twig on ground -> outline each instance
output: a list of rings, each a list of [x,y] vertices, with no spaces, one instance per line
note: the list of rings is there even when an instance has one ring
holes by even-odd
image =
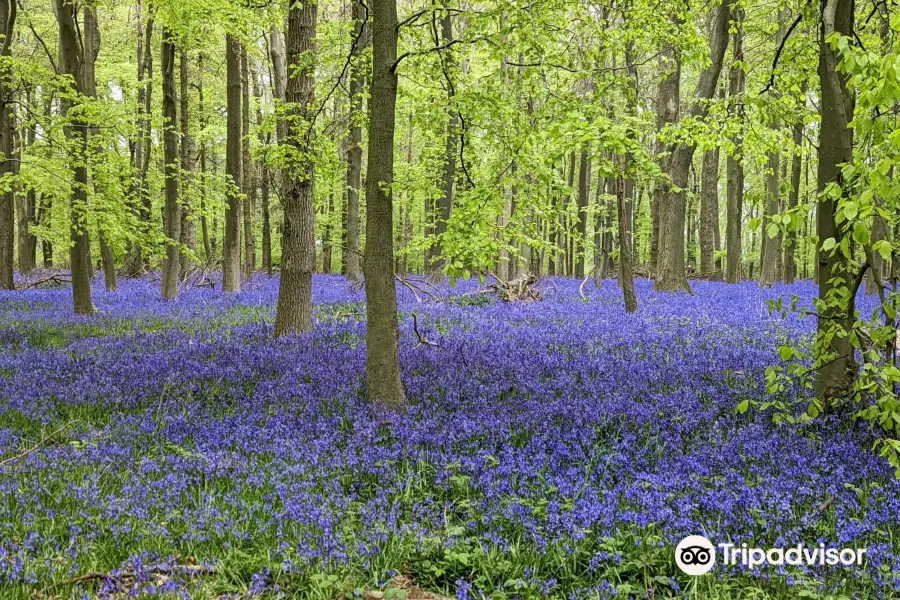
[[[26,457],[44,446],[57,435],[63,431],[71,427],[73,423],[69,423],[54,431],[45,437],[44,437],[36,444],[27,450],[19,454],[0,461],[0,468],[10,463],[17,461]]]

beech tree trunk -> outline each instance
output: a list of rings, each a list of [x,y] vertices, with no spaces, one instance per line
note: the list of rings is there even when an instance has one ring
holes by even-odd
[[[847,75],[837,70],[838,58],[826,41],[835,33],[852,37],[854,22],[854,0],[828,0],[823,4],[819,40],[819,59],[818,70],[821,88],[820,112],[821,124],[818,154],[818,188],[821,193],[829,183],[844,184],[840,165],[851,162],[853,147],[852,131],[849,125],[853,118],[853,97],[847,87]],[[852,363],[849,339],[835,335],[830,339],[829,350],[831,357],[827,357],[816,373],[815,390],[817,398],[828,412],[834,401],[846,393],[852,381],[850,367]],[[819,251],[819,299],[829,298],[835,288],[849,289],[850,285],[845,261],[840,251]],[[837,201],[833,198],[820,196],[817,208],[817,234],[820,245],[829,238],[841,240],[841,231],[836,222]],[[818,318],[818,334],[823,337],[832,328],[834,320],[848,318],[840,302],[832,302]]]
[[[701,175],[700,218],[699,240],[700,244],[700,272],[704,275],[711,275],[716,270],[715,252],[717,248],[716,242],[718,237],[719,221],[719,213],[718,192],[720,153],[719,149],[715,148],[706,152],[704,156]]]
[[[577,238],[577,250],[576,248],[577,259],[575,267],[575,277],[582,279],[585,277],[585,258],[587,242],[588,198],[590,183],[590,168],[591,166],[587,149],[583,149],[580,154],[577,203],[578,209]]]
[[[199,151],[200,172],[199,181],[200,224],[206,262],[211,264],[214,257],[214,249],[209,231],[208,218],[206,212],[206,185],[207,163],[207,149],[205,141],[201,139]],[[198,101],[198,111],[201,129],[205,128],[206,122],[203,79],[203,53],[198,54],[198,75],[197,79]]]
[[[10,189],[0,194],[0,290],[15,290],[14,277],[14,250],[16,242],[15,227],[15,189]],[[16,135],[14,115],[10,112],[13,90],[11,70],[4,69],[0,81],[0,149],[3,159],[0,163],[0,177],[16,172],[18,163],[16,159],[15,140]],[[17,0],[0,0],[0,23],[3,27],[4,38],[0,50],[0,56],[8,58],[11,54],[11,43],[13,38],[17,7]]]
[[[367,206],[367,241],[364,258],[365,284],[367,301],[366,372],[368,394],[370,399],[394,410],[402,410],[405,405],[405,396],[400,376],[397,304],[393,267],[393,204],[392,191],[394,159],[393,152],[383,150],[394,148],[397,91],[398,83],[395,65],[397,58],[397,11],[396,0],[371,0],[374,21],[373,28],[373,77],[369,102],[370,126],[366,190]]]
[[[658,272],[654,288],[663,291],[690,290],[686,275],[684,234],[685,220],[685,191],[688,181],[688,175],[695,148],[694,144],[680,144],[673,148],[668,172],[671,180],[671,187],[666,187],[660,222],[660,239]],[[713,97],[721,70],[728,41],[732,0],[724,0],[716,9],[715,19],[710,35],[711,64],[701,73],[694,95],[694,103],[689,113],[691,117],[699,120],[705,117],[708,111],[707,101]],[[674,92],[677,100],[677,84]]]
[[[70,214],[70,265],[72,282],[74,313],[84,315],[94,314],[94,308],[91,297],[91,287],[90,240],[87,228],[88,222],[87,189],[88,183],[86,161],[88,150],[88,125],[79,116],[75,116],[65,128],[65,135],[72,148],[69,159],[72,164],[73,180]],[[59,52],[58,67],[60,75],[71,77],[73,91],[83,94],[83,42],[80,38],[74,4],[67,0],[53,0],[59,31]],[[60,98],[60,111],[62,116],[67,116],[74,100],[67,98]]]
[[[801,179],[802,165],[803,123],[798,123],[793,126],[793,140],[795,151],[792,158],[791,171],[791,187],[788,208],[795,209],[799,203],[799,191]],[[797,268],[795,258],[795,252],[797,241],[796,232],[790,232],[785,240],[784,247],[783,272],[783,281],[787,284],[793,283],[797,274]]]
[[[430,248],[429,269],[433,275],[438,275],[444,266],[442,242],[452,211],[456,173],[456,164],[459,142],[459,113],[452,109],[455,93],[453,75],[457,64],[450,48],[441,53],[444,84],[447,89],[448,112],[444,164],[442,175],[443,192],[437,203],[437,214],[433,216],[435,220],[434,231],[435,242]],[[445,45],[453,41],[453,25],[450,11],[445,10],[441,19],[441,43]]]
[[[730,283],[739,283],[742,279],[742,225],[744,182],[743,155],[743,137],[739,130],[732,140],[735,147],[734,153],[728,156],[726,169],[727,173],[726,255],[726,281]],[[744,10],[739,5],[734,12],[734,23],[735,31],[732,37],[733,54],[729,80],[729,95],[732,104],[729,110],[737,116],[742,126],[744,116],[743,99],[745,84],[745,76],[742,64],[744,59],[743,46],[743,28]]]
[[[195,198],[194,194],[188,192],[195,184],[196,148],[190,127],[189,78],[190,73],[188,52],[182,50],[180,54],[180,112],[181,138],[180,159],[182,175],[181,240],[181,244],[196,255],[196,246],[196,207],[185,202],[185,198]],[[181,255],[181,270],[184,275],[191,267],[191,261],[187,256]]]
[[[622,289],[626,312],[631,313],[637,311],[637,298],[634,285],[633,269],[630,242],[629,221],[627,217],[624,179],[620,175],[616,181],[616,191],[618,214],[619,246],[619,281]]]
[[[241,90],[240,59],[241,51],[240,42],[229,33],[226,37],[226,109],[227,113],[226,126],[226,175],[231,181],[226,195],[227,203],[225,211],[225,232],[223,248],[223,292],[240,292],[241,286],[240,252],[241,206],[240,191],[242,187],[241,107],[242,101]]]
[[[96,88],[95,65],[99,52],[101,40],[99,26],[94,8],[89,4],[85,4],[83,10],[83,42],[84,62],[82,66],[83,89],[86,96],[90,98],[96,98]],[[105,286],[107,291],[117,291],[117,276],[113,253],[106,237],[105,224],[97,214],[98,232],[98,241],[101,252],[101,262],[104,274]],[[88,131],[90,147],[90,157],[94,174],[89,173],[96,195],[102,195],[104,191],[103,186],[96,175],[96,166],[103,160],[102,156],[103,148],[90,139],[99,137],[99,127],[91,126]]]
[[[161,66],[163,90],[164,146],[165,174],[165,194],[164,227],[166,238],[166,254],[162,271],[162,298],[177,299],[180,267],[181,216],[179,202],[179,163],[177,117],[177,94],[175,80],[176,58],[175,47],[168,28],[163,28],[161,47]]]
[[[780,154],[776,150],[769,153],[767,166],[765,211],[762,226],[762,251],[760,277],[760,286],[769,287],[777,280],[777,259],[781,252],[780,234],[770,238],[768,227],[772,222],[772,217],[779,213],[779,194]],[[778,130],[778,123],[772,125],[772,129]]]
[[[356,35],[351,66],[350,90],[349,139],[347,147],[347,219],[346,248],[342,251],[345,255],[346,275],[351,282],[357,282],[361,279],[360,264],[359,235],[360,193],[362,183],[362,125],[365,119],[364,100],[366,81],[366,69],[361,56],[364,50],[369,45],[369,27],[365,19],[366,9],[359,0],[354,0],[352,4],[352,15]]]
[[[316,264],[313,192],[315,165],[311,156],[314,140],[315,89],[314,84],[315,67],[308,57],[316,52],[317,3],[293,4],[288,13],[287,38],[287,63],[290,67],[286,90],[287,139],[289,164],[282,174],[284,221],[282,241],[282,265],[275,325],[275,336],[312,331],[312,278]]]
[[[250,154],[250,112],[249,108],[250,88],[250,79],[249,64],[246,46],[241,47],[241,82],[242,94],[241,127],[242,133],[241,137],[243,196],[243,226],[244,242],[243,263],[244,277],[248,280],[252,278],[255,267],[255,243],[253,233],[252,217],[256,193],[255,171]]]
[[[33,189],[28,189],[24,196],[20,196],[20,201],[17,206],[18,229],[19,271],[26,274],[36,268],[36,261],[37,239],[31,232],[31,226],[37,223],[37,195]],[[35,132],[33,127],[29,127],[24,131],[25,146],[29,147],[35,142]],[[32,92],[26,88],[26,101],[30,106],[32,103]]]
[[[152,219],[148,177],[152,146],[151,130],[152,126],[152,74],[153,54],[151,50],[151,44],[154,22],[151,14],[143,26],[141,19],[142,2],[138,1],[137,6],[138,27],[137,32],[137,61],[138,65],[137,76],[138,87],[137,96],[137,139],[134,144],[134,168],[138,175],[132,189],[134,208],[141,226],[143,235],[148,236],[150,232]],[[138,276],[146,269],[141,241],[130,245],[129,254],[126,260],[126,275]]]

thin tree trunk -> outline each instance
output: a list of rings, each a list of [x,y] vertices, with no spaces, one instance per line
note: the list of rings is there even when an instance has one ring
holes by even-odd
[[[453,75],[456,68],[456,63],[452,50],[448,49],[441,54],[445,83],[447,90],[448,114],[444,163],[442,178],[443,193],[438,200],[436,220],[434,228],[435,243],[430,248],[429,271],[436,276],[445,266],[443,255],[442,243],[452,211],[456,173],[456,161],[459,143],[459,113],[452,108],[455,94]],[[441,43],[447,45],[453,41],[453,27],[451,11],[445,10],[441,19]]]
[[[242,133],[241,137],[243,197],[243,233],[244,237],[243,270],[245,279],[251,280],[255,266],[255,246],[252,219],[256,193],[255,171],[250,154],[250,112],[249,108],[250,88],[250,81],[249,64],[246,46],[242,44],[240,61],[241,65],[241,77],[242,99],[241,122]]]
[[[739,5],[734,12],[735,31],[732,37],[733,55],[729,79],[729,95],[731,104],[730,111],[738,116],[739,130],[732,140],[735,148],[727,160],[726,268],[726,281],[730,283],[739,283],[742,279],[742,227],[744,184],[743,153],[743,136],[741,132],[744,117],[743,98],[745,83],[745,75],[743,69],[743,28],[744,10]]]
[[[195,155],[196,149],[190,126],[189,77],[190,73],[188,52],[182,50],[180,54],[180,99],[181,151],[180,158],[182,177],[181,243],[192,253],[196,254],[196,208],[184,200],[195,197],[191,189],[196,185],[195,174]],[[191,259],[186,255],[181,257],[181,268],[182,274],[186,274],[191,268]]]
[[[18,215],[18,237],[19,259],[19,270],[24,274],[30,273],[36,266],[36,260],[37,238],[31,232],[31,226],[36,224],[37,197],[34,189],[28,189],[25,195],[21,196],[17,207]],[[24,133],[24,142],[26,147],[33,146],[35,139],[34,127],[27,127]],[[33,100],[31,90],[26,87],[26,103],[30,108]]]
[[[11,186],[0,194],[0,289],[15,290],[14,277],[14,250],[16,242],[15,223],[15,188]],[[0,165],[0,177],[16,172],[18,163],[15,154],[15,117],[10,112],[13,90],[11,69],[4,67],[0,81],[0,152],[4,158]],[[17,8],[17,0],[0,0],[0,24],[3,28],[4,36],[0,53],[0,57],[11,57],[11,44],[13,39]]]
[[[176,59],[175,47],[168,28],[163,28],[161,48],[161,68],[163,89],[164,147],[165,173],[165,196],[164,227],[166,238],[166,256],[163,263],[162,278],[162,298],[177,299],[180,270],[181,213],[179,202],[179,156],[177,122]]]
[[[206,262],[212,264],[214,252],[209,230],[208,219],[206,211],[207,165],[207,149],[205,140],[201,139],[199,152],[200,170],[199,191],[201,233],[202,237]],[[205,128],[206,122],[203,79],[203,56],[202,51],[198,57],[198,74],[197,79],[198,101],[198,112],[200,120],[201,130]]]
[[[226,37],[226,108],[227,112],[226,127],[226,176],[231,179],[226,195],[227,205],[225,211],[225,236],[223,250],[223,292],[240,292],[241,286],[240,249],[241,210],[242,166],[241,129],[241,80],[240,57],[241,51],[240,42],[229,33]]]
[[[762,226],[762,249],[760,279],[760,286],[769,288],[776,280],[777,257],[781,252],[781,246],[778,236],[771,236],[768,230],[770,224],[774,225],[771,218],[779,213],[779,196],[780,154],[777,150],[769,152],[767,168],[765,209]],[[777,122],[770,127],[774,130],[778,130],[779,126]]]
[[[616,192],[618,213],[619,245],[619,281],[622,288],[626,312],[631,313],[637,311],[637,297],[635,291],[629,232],[629,221],[627,217],[624,179],[620,175],[616,181]]]
[[[307,57],[315,55],[316,42],[317,3],[293,4],[288,13],[287,38],[287,63],[290,67],[286,90],[287,143],[294,158],[291,166],[283,170],[283,188],[284,226],[282,240],[282,266],[275,325],[275,336],[312,331],[313,326],[312,317],[312,277],[316,265],[315,232],[313,194],[315,164],[311,157],[314,141],[313,104],[315,100],[314,73],[315,66]]]
[[[400,376],[399,361],[399,341],[396,288],[394,280],[392,235],[393,227],[393,206],[392,191],[394,159],[393,152],[385,152],[384,148],[394,148],[397,87],[398,83],[395,65],[397,58],[397,11],[396,0],[371,0],[374,20],[373,31],[373,77],[369,102],[370,125],[367,188],[367,241],[364,261],[367,304],[366,365],[367,388],[370,399],[394,410],[402,410],[405,405],[405,396]]]
[[[793,127],[793,142],[795,147],[791,167],[791,189],[789,195],[789,210],[795,210],[799,204],[799,191],[801,179],[802,161],[803,123],[796,123]],[[795,252],[797,241],[797,234],[790,231],[784,243],[783,280],[787,285],[793,283],[796,277],[797,271]]]
[[[273,273],[272,260],[271,232],[269,188],[269,179],[270,175],[265,153],[257,171],[260,190],[262,221],[262,265],[268,277],[272,277]],[[251,69],[254,87],[254,96],[257,100],[257,110],[256,117],[260,143],[268,150],[271,140],[271,133],[262,134],[262,129],[264,122],[261,108],[262,100],[262,87],[260,81],[259,68]]]
[[[146,24],[142,28],[140,11],[142,3],[138,1],[137,60],[138,64],[137,79],[138,84],[137,103],[137,123],[138,137],[134,146],[134,168],[137,173],[137,178],[132,189],[132,197],[144,238],[149,237],[152,226],[152,204],[150,196],[148,177],[152,146],[151,130],[152,126],[152,70],[153,56],[151,44],[154,22],[152,15],[148,16]],[[146,269],[141,239],[138,243],[132,243],[127,261],[126,274],[137,277]]]
[[[719,224],[718,219],[718,193],[720,153],[718,148],[706,151],[703,161],[701,179],[700,234],[700,272],[704,275],[710,275],[715,271],[716,267],[715,255]]]
[[[582,149],[580,156],[578,190],[578,198],[577,202],[578,208],[577,241],[578,246],[576,250],[577,260],[575,267],[575,276],[580,279],[585,278],[585,257],[587,245],[588,196],[589,194],[591,165],[587,149]]]
[[[101,39],[99,26],[94,8],[89,4],[85,4],[83,10],[83,48],[82,83],[85,96],[92,98],[96,98],[96,88],[95,65],[99,52]],[[117,277],[113,253],[106,237],[105,224],[98,213],[97,217],[98,229],[98,241],[101,253],[101,263],[103,268],[106,291],[117,291]],[[96,194],[101,197],[104,191],[99,179],[96,175],[96,166],[102,159],[103,148],[96,143],[90,143],[90,150],[89,163],[94,171],[94,175],[89,174]],[[99,128],[93,125],[88,129],[89,143],[94,138],[99,138]]]
[[[366,81],[366,68],[362,61],[362,54],[369,43],[369,26],[364,20],[366,9],[359,0],[352,0],[352,15],[356,35],[351,66],[350,89],[349,139],[347,147],[347,224],[346,247],[343,252],[346,256],[346,275],[351,282],[357,282],[361,279],[359,241],[359,222],[362,163],[362,124],[365,119],[364,104]]]

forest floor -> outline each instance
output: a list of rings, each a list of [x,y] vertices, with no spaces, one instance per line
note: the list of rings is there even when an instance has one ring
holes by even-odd
[[[657,598],[897,598],[900,587],[900,485],[884,460],[873,453],[868,427],[826,423],[775,425],[771,410],[735,410],[746,400],[765,400],[765,369],[779,361],[777,347],[786,340],[808,344],[815,320],[770,315],[766,300],[796,293],[808,302],[815,289],[808,283],[762,291],[754,284],[695,283],[694,294],[654,294],[646,281],[638,282],[639,312],[626,316],[615,281],[596,288],[569,279],[544,280],[542,302],[505,303],[474,293],[478,282],[400,292],[402,373],[411,407],[405,416],[389,415],[366,402],[364,390],[364,296],[339,276],[315,276],[317,323],[312,334],[272,341],[277,279],[255,278],[240,295],[226,296],[208,287],[188,288],[175,303],[159,299],[158,280],[125,280],[116,294],[94,289],[95,317],[72,317],[68,285],[0,294],[0,599],[150,596],[198,598],[405,598],[451,596],[459,600]],[[861,567],[722,567],[695,579],[678,571],[673,546],[689,533],[764,548],[822,543],[869,550]],[[805,393],[797,387],[778,399],[789,408]]]

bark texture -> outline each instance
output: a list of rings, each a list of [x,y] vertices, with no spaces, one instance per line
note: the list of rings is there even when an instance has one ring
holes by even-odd
[[[317,4],[313,2],[292,6],[288,12],[287,37],[287,63],[290,67],[286,90],[286,103],[288,166],[283,172],[283,197],[284,217],[281,272],[275,326],[275,337],[291,333],[300,333],[312,330],[312,278],[316,262],[313,194],[314,174],[313,147],[315,102],[314,65],[309,59],[316,47]]]
[[[163,28],[161,46],[161,62],[163,93],[165,188],[164,227],[166,238],[166,254],[162,270],[162,298],[177,299],[180,267],[181,216],[179,202],[179,157],[177,120],[176,56],[175,46],[168,28]]]
[[[664,291],[690,290],[687,278],[685,259],[685,242],[684,235],[686,214],[685,191],[688,186],[688,175],[695,148],[694,144],[680,144],[672,148],[668,172],[672,185],[666,187],[660,212],[660,240],[657,275],[654,289]],[[689,111],[690,116],[698,120],[704,118],[709,110],[707,102],[715,93],[728,41],[732,0],[724,0],[715,10],[715,16],[710,36],[710,65],[701,72],[694,95],[695,100]]]
[[[88,223],[87,188],[88,183],[86,161],[88,150],[88,124],[75,116],[65,128],[65,135],[70,145],[70,160],[72,164],[73,176],[70,213],[70,265],[72,282],[74,313],[84,315],[92,314],[95,310],[91,298],[91,287],[90,240],[87,228]],[[59,53],[58,66],[60,75],[67,77],[73,90],[78,93],[83,93],[83,44],[76,21],[76,6],[68,0],[53,0],[59,31]],[[60,102],[61,116],[67,116],[72,106],[72,99],[62,98]]]
[[[740,130],[732,140],[735,147],[734,153],[729,155],[727,161],[726,266],[726,282],[737,283],[742,280],[742,223],[744,184],[743,153],[743,139]],[[745,76],[742,65],[744,59],[743,46],[743,23],[744,13],[743,8],[737,7],[734,12],[735,31],[732,37],[733,54],[729,80],[730,111],[738,116],[739,122],[743,122],[743,97],[745,86]]]
[[[397,58],[397,11],[396,0],[372,0],[373,20],[373,77],[369,102],[370,125],[367,181],[366,186],[367,210],[367,240],[364,257],[365,285],[367,301],[366,372],[368,394],[370,399],[394,410],[402,410],[405,405],[405,396],[400,376],[399,361],[399,340],[396,289],[394,281],[392,236],[393,228],[393,206],[392,191],[394,159],[393,151],[384,151],[394,147],[396,112],[396,99],[398,83],[395,65]]]
[[[242,162],[241,133],[241,92],[240,59],[241,50],[239,41],[231,35],[226,35],[226,108],[227,112],[226,129],[226,175],[231,181],[227,194],[227,203],[225,211],[225,232],[223,248],[223,292],[239,292],[241,288],[240,247],[241,212]]]
[[[818,69],[822,97],[820,103],[821,124],[818,155],[818,188],[820,192],[830,183],[843,184],[840,165],[851,162],[853,141],[849,124],[853,117],[853,98],[847,87],[846,75],[837,70],[838,58],[825,40],[836,33],[852,37],[854,17],[853,0],[828,0],[823,5],[819,41],[819,60]],[[834,335],[828,347],[833,357],[822,364],[816,373],[815,390],[817,399],[829,410],[834,400],[845,394],[850,384],[852,359],[848,338]],[[848,289],[850,285],[846,265],[841,253],[819,250],[819,298],[829,298],[836,287]],[[817,207],[817,233],[820,244],[829,238],[840,239],[841,233],[835,221],[837,204],[834,199],[822,196]],[[839,302],[818,317],[818,331],[820,336],[825,335],[833,326],[834,319],[847,318]]]

